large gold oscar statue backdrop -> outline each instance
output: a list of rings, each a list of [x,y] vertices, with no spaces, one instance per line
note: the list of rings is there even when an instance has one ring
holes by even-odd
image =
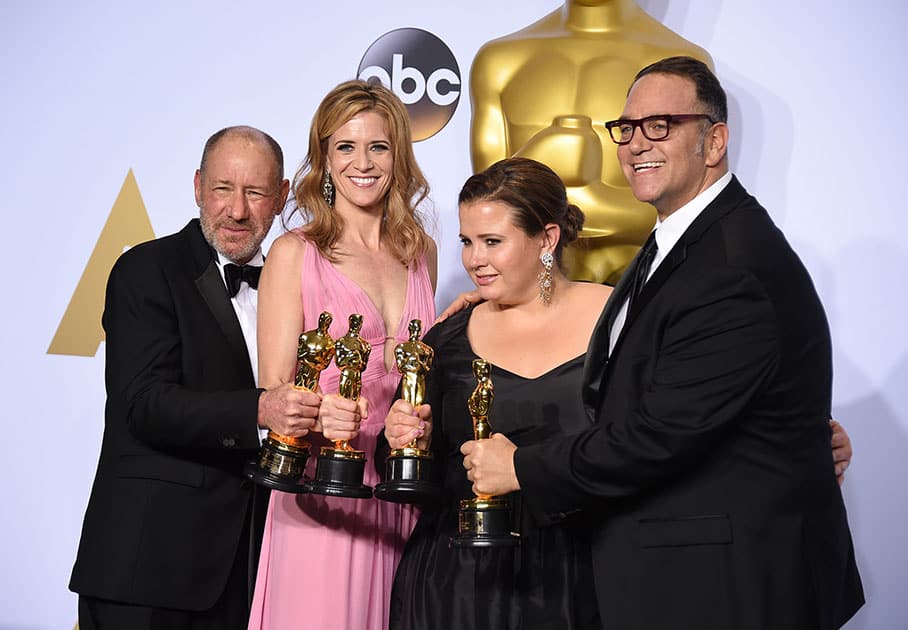
[[[707,51],[680,37],[647,14],[632,0],[566,1],[563,6],[527,28],[484,44],[473,62],[470,79],[472,108],[471,147],[472,168],[477,172],[506,157],[520,155],[544,162],[559,174],[567,187],[569,199],[587,215],[581,238],[565,252],[569,274],[576,279],[615,283],[655,223],[654,209],[635,200],[620,169],[615,148],[602,123],[620,117],[629,85],[640,68],[672,55],[691,55],[713,65]]]

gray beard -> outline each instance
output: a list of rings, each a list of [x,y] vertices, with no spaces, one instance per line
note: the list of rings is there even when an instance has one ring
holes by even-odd
[[[224,251],[224,249],[216,242],[214,230],[205,220],[200,218],[200,223],[204,238],[213,249],[226,258],[238,264],[243,264],[253,257],[260,247],[261,242],[252,242],[249,246],[238,251],[231,255]]]

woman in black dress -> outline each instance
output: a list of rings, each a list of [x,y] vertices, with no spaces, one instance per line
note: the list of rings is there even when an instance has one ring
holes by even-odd
[[[483,302],[438,324],[426,335],[425,342],[435,349],[435,361],[427,380],[427,402],[417,410],[402,400],[396,402],[386,420],[386,437],[391,448],[399,448],[418,437],[418,447],[432,449],[445,495],[439,506],[424,509],[405,551],[396,576],[392,598],[390,628],[398,630],[451,629],[589,629],[601,627],[595,601],[586,530],[579,515],[552,527],[540,527],[520,507],[519,495],[511,496],[515,529],[521,536],[517,547],[464,549],[450,547],[450,538],[457,533],[458,500],[473,497],[462,463],[461,444],[473,438],[473,423],[466,403],[476,384],[471,362],[478,357],[490,362],[495,395],[489,418],[494,431],[503,433],[518,445],[532,444],[558,432],[578,432],[590,425],[579,395],[584,356],[591,332],[611,291],[607,286],[569,281],[560,268],[562,248],[576,238],[584,218],[577,206],[569,205],[562,181],[546,166],[525,158],[509,158],[468,179],[459,197],[462,258]]]

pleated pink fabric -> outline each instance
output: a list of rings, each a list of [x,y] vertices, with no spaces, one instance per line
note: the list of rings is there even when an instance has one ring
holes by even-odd
[[[394,572],[417,515],[414,508],[372,499],[349,499],[309,494],[297,495],[275,491],[271,495],[249,626],[249,630],[382,630],[387,628],[390,596]],[[369,414],[352,446],[367,453],[365,483],[373,487],[379,480],[373,457],[376,441],[401,376],[395,367],[386,371],[382,348],[387,337],[399,342],[407,340],[410,319],[422,319],[424,333],[435,318],[434,297],[425,259],[410,265],[405,308],[397,328],[388,335],[379,312],[363,290],[331,265],[314,246],[307,243],[301,275],[305,328],[314,328],[322,311],[327,310],[334,316],[330,331],[334,339],[347,333],[349,313],[360,313],[364,317],[361,335],[374,346],[364,375],[362,393],[369,401]],[[334,363],[321,374],[320,385],[323,392],[337,392],[339,373]],[[313,478],[318,447],[326,443],[318,434],[308,437],[313,447],[306,475]]]

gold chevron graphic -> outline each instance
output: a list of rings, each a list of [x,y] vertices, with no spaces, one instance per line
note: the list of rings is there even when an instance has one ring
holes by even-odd
[[[127,175],[82,275],[47,351],[48,354],[70,355],[90,357],[95,355],[104,336],[101,320],[106,283],[112,266],[123,251],[137,244],[155,238],[153,230],[132,169]]]

